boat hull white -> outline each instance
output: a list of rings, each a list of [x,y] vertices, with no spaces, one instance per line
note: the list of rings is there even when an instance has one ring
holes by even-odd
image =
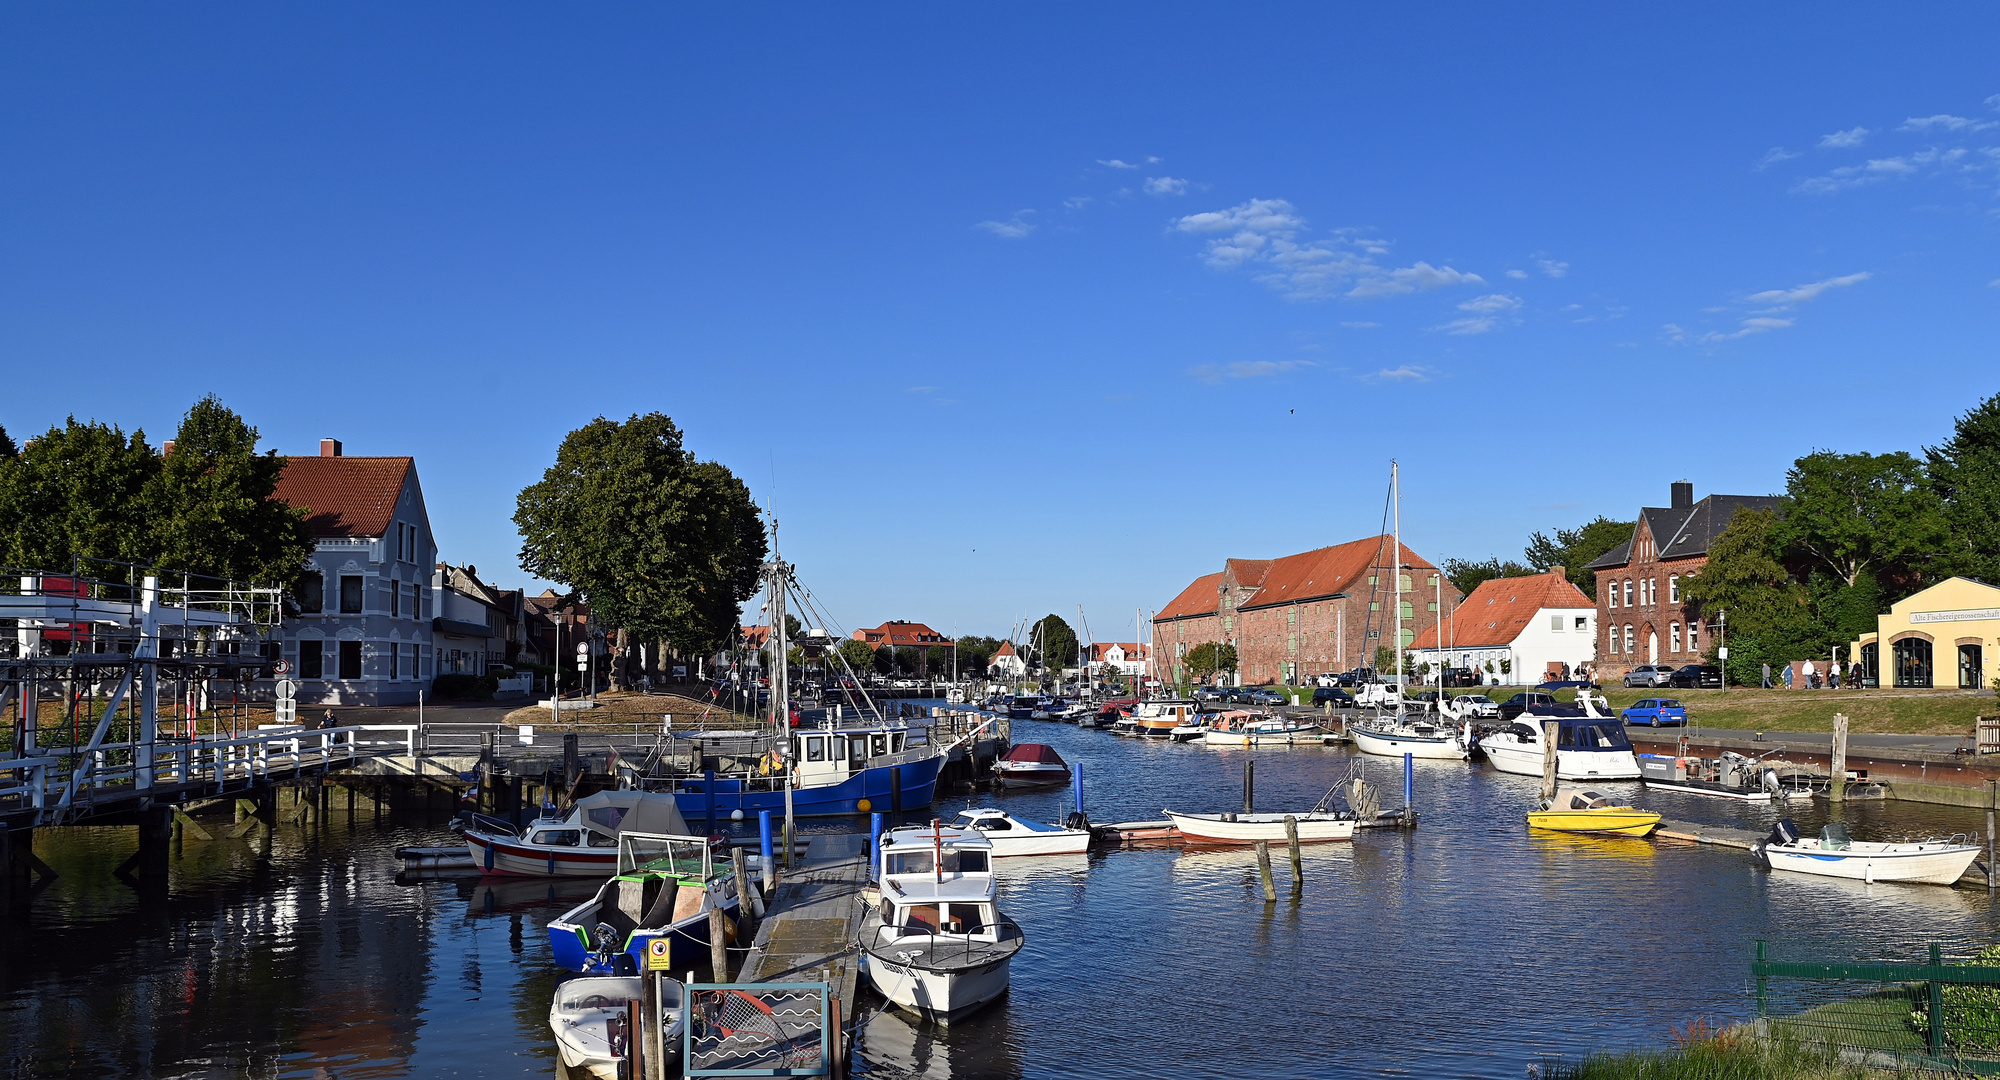
[[[1924,883],[1948,885],[1958,882],[1981,850],[1967,845],[1935,844],[1871,844],[1856,842],[1848,849],[1830,850],[1806,846],[1766,846],[1763,853],[1772,869],[1832,877],[1878,882]]]
[[[1401,757],[1407,754],[1419,759],[1454,760],[1465,760],[1469,755],[1456,732],[1442,731],[1437,735],[1419,735],[1391,730],[1383,731],[1352,724],[1347,730],[1357,749],[1364,753],[1378,756]]]
[[[865,966],[871,985],[891,1003],[929,1019],[946,1023],[969,1014],[999,998],[1009,988],[1011,955],[980,967],[951,971],[936,971],[912,966],[868,952],[865,957]]]
[[[1285,814],[1259,813],[1226,815],[1208,814],[1187,814],[1166,810],[1166,814],[1187,841],[1206,843],[1246,844],[1260,840],[1282,842],[1288,841],[1284,823]],[[1352,818],[1338,818],[1325,814],[1308,813],[1289,815],[1296,819],[1300,842],[1351,840],[1356,826]]]
[[[1707,797],[1722,798],[1746,802],[1770,802],[1775,797],[1786,797],[1785,793],[1758,789],[1739,789],[1686,781],[1665,781],[1647,777],[1643,782],[1649,788]]]
[[[1635,756],[1629,751],[1591,750],[1565,750],[1557,748],[1557,778],[1563,780],[1594,781],[1640,779],[1641,772]],[[1481,739],[1480,746],[1493,766],[1499,771],[1523,775],[1540,776],[1543,772],[1543,749],[1537,745],[1492,739]]]
[[[608,1022],[627,1027],[628,1003],[641,997],[640,977],[597,977],[568,980],[558,990],[558,997],[552,1005],[549,1020],[561,1062],[573,1077],[580,1073],[601,1080],[618,1080],[623,1054],[614,1055]],[[680,1055],[682,1018],[680,983],[667,979],[660,1007],[666,1053],[675,1059]],[[564,1007],[563,997],[594,994],[595,1004]]]

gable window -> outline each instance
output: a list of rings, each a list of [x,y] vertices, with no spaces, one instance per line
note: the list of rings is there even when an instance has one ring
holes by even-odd
[[[319,613],[324,611],[324,575],[317,571],[308,571],[300,576],[297,595],[301,611],[305,613]]]
[[[340,612],[344,614],[362,613],[363,608],[363,577],[356,575],[345,575],[340,578]]]
[[[1669,603],[1680,603],[1680,594],[1678,586],[1678,575],[1670,575],[1669,580]]]
[[[1550,616],[1550,630],[1553,632],[1562,632],[1564,628],[1563,625],[1563,616],[1558,614]]]

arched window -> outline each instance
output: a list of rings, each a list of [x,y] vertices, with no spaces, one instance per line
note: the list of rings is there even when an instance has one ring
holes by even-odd
[[[1679,654],[1682,650],[1681,624],[1673,621],[1670,625],[1670,652]]]
[[[1400,606],[1400,613],[1402,618],[1407,620],[1414,618],[1414,607],[1412,602],[1408,601],[1403,601]]]
[[[1933,651],[1931,642],[1921,638],[1910,637],[1894,642],[1893,648],[1895,680],[1894,685],[1900,688],[1928,688],[1933,685],[1932,670]]]

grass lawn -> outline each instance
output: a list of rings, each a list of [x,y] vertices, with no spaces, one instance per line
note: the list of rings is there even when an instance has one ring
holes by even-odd
[[[2000,715],[2000,703],[1993,695],[1951,690],[1768,690],[1733,687],[1727,690],[1648,690],[1611,687],[1603,692],[1613,707],[1622,708],[1644,697],[1674,697],[1686,705],[1691,721],[1706,727],[1775,731],[1831,732],[1834,713],[1847,714],[1854,734],[1915,734],[1953,736],[1970,734],[1978,715]]]

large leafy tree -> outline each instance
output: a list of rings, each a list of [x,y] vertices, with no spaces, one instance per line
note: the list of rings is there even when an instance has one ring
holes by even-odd
[[[874,668],[876,649],[864,641],[849,638],[840,642],[838,649],[841,656],[856,675],[864,675]]]
[[[1945,526],[1945,538],[1936,570],[1943,575],[1961,575],[2000,585],[2000,394],[1993,395],[1957,419],[1952,437],[1937,447],[1926,448],[1926,463],[1931,485],[1940,502]]]
[[[1237,665],[1236,649],[1234,645],[1203,642],[1190,648],[1182,659],[1190,675],[1199,682],[1220,671],[1234,671]]]
[[[1486,581],[1500,578],[1528,576],[1537,571],[1512,560],[1503,561],[1494,556],[1483,561],[1473,561],[1458,559],[1447,559],[1443,568],[1446,577],[1462,596],[1468,596],[1473,590]]]
[[[1865,577],[1892,577],[1915,584],[1916,564],[1938,550],[1945,530],[1934,493],[1926,483],[1922,463],[1906,452],[1837,454],[1823,449],[1797,459],[1787,477],[1788,506],[1772,537],[1796,570],[1825,572],[1848,589]]]
[[[0,560],[15,567],[68,571],[80,557],[151,563],[155,552],[153,522],[144,495],[160,469],[160,456],[146,444],[142,430],[127,435],[117,427],[93,421],[81,423],[73,417],[29,442],[14,456],[0,459]]]
[[[1556,529],[1553,538],[1538,531],[1532,534],[1524,553],[1530,567],[1539,572],[1545,572],[1556,566],[1564,567],[1567,578],[1588,596],[1595,599],[1596,574],[1585,569],[1588,564],[1629,539],[1635,524],[1631,521],[1619,522],[1600,516],[1574,529]]]
[[[520,491],[514,520],[523,538],[521,564],[529,572],[579,589],[606,625],[665,641],[690,653],[719,647],[736,632],[740,606],[757,592],[760,568],[768,550],[767,537],[747,487],[722,465],[698,461],[684,447],[681,433],[668,417],[654,412],[619,423],[601,417],[567,435],[542,480]]]
[[[287,460],[270,451],[257,453],[258,432],[211,394],[189,409],[145,494],[154,526],[154,557],[160,567],[216,577],[288,586],[298,577],[315,544],[304,511],[272,497]]]
[[[1052,612],[1036,623],[1029,639],[1032,644],[1033,659],[1049,670],[1057,670],[1075,664],[1077,660],[1078,637],[1066,621]]]
[[[1700,573],[1682,581],[1682,596],[1697,606],[1710,625],[1726,612],[1730,657],[1727,662],[1733,681],[1753,681],[1762,663],[1777,665],[1804,657],[1823,655],[1829,642],[1814,600],[1825,599],[1832,579],[1822,576],[1819,588],[1799,578],[1786,563],[1782,536],[1785,526],[1777,510],[1739,510],[1725,529],[1710,546],[1708,563]],[[1711,657],[1721,642],[1713,632],[1707,638]]]
[[[0,426],[0,460],[9,460],[18,456],[18,448],[6,431],[4,426]]]

